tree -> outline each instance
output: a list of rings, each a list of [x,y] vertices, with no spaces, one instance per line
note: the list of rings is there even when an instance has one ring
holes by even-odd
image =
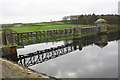
[[[69,16],[63,17],[63,21],[67,23],[69,22],[71,24],[84,24],[91,25],[96,24],[94,22],[98,19],[105,19],[106,20],[108,24],[114,24],[118,25],[119,21],[118,23],[118,19],[119,15],[115,14],[114,16],[114,14],[102,15],[104,14],[100,15],[95,15],[94,12],[91,16],[91,14],[85,15],[78,15],[78,19],[74,20],[69,20]]]
[[[66,23],[68,22],[69,17],[68,16],[64,16],[62,20],[63,21]]]
[[[76,23],[81,24],[86,24],[86,19],[85,21],[84,15],[80,15],[78,18],[78,22]]]
[[[94,24],[94,22],[99,18],[93,13],[89,19],[89,24]]]

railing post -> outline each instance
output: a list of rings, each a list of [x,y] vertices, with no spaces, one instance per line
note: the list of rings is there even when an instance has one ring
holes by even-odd
[[[3,45],[7,45],[7,41],[5,32],[2,32],[2,43]]]

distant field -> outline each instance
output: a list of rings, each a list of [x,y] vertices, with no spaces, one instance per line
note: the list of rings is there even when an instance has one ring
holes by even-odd
[[[93,27],[90,25],[68,25],[67,23],[67,25],[61,22],[56,22],[58,23],[34,23],[28,26],[27,25],[25,26],[18,26],[20,27],[16,26],[17,27],[13,26],[15,27],[4,28],[0,28],[0,30],[5,29],[12,29],[20,33],[25,32],[39,31],[46,30],[58,29],[67,28],[80,27]]]

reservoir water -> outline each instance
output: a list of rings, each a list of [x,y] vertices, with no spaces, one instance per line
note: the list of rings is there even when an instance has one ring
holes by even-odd
[[[23,55],[28,53],[33,52],[40,50],[50,49],[51,48],[55,48],[59,46],[65,46],[61,48],[63,49],[64,47],[64,50],[69,50],[71,51],[67,51],[64,55],[60,55],[56,57],[43,62],[38,64],[32,65],[34,66],[29,66],[29,68],[34,70],[38,72],[47,74],[49,76],[53,76],[57,78],[117,78],[118,76],[118,43],[119,39],[117,35],[113,33],[114,34],[106,35],[102,35],[83,38],[78,38],[69,40],[61,41],[54,42],[42,43],[26,46],[23,48],[18,49],[18,55]],[[59,51],[60,47],[58,53],[58,54],[60,53]],[[56,50],[57,51],[56,49],[54,52],[54,54]]]

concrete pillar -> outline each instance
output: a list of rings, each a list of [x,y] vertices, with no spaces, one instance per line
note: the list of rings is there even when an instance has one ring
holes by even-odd
[[[11,46],[13,47],[3,47],[2,49],[2,53],[3,51],[2,57],[12,61],[17,62],[18,61],[17,52],[16,46]]]

